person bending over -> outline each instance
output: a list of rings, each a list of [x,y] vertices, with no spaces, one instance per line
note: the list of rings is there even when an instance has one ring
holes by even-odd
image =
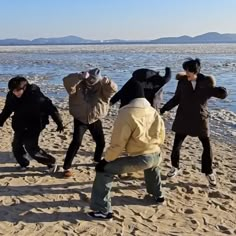
[[[27,152],[30,156],[30,157],[42,164],[47,165],[49,172],[54,172],[57,170],[56,159],[39,147],[38,141],[41,132],[49,122],[49,117],[50,115],[58,127],[56,131],[63,132],[63,124],[57,109],[53,104],[51,100],[42,93],[37,85],[31,84],[23,77],[18,76],[9,80],[8,85],[9,91],[6,97],[5,105],[0,115],[0,126],[3,126],[6,120],[14,113],[12,117],[12,127],[14,131],[14,136],[12,144],[12,148],[15,159],[19,164],[22,170],[26,170],[29,165],[29,160],[25,157]]]

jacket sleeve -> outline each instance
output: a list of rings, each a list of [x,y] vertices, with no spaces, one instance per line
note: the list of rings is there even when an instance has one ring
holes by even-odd
[[[40,103],[41,110],[42,112],[47,114],[51,116],[54,122],[59,126],[63,126],[61,117],[56,106],[52,103],[51,99],[50,99],[41,92],[40,89],[37,91],[37,95]]]
[[[63,83],[66,90],[69,95],[71,95],[75,93],[76,93],[76,88],[80,83],[83,79],[83,77],[82,73],[72,73],[74,74],[69,74],[69,75],[63,78]]]
[[[113,95],[110,101],[110,104],[113,105],[121,99],[121,90],[120,90],[116,93],[114,94],[116,95]]]
[[[169,111],[170,110],[179,104],[181,91],[180,86],[181,81],[179,81],[176,89],[175,94],[160,110],[161,115],[162,114],[166,111]]]
[[[2,127],[7,119],[8,119],[13,111],[12,102],[12,95],[9,93],[8,92],[6,99],[4,107],[0,115],[0,126]]]
[[[219,99],[224,99],[226,98],[228,94],[226,88],[222,87],[214,87],[209,90],[211,90],[210,93],[212,97],[221,98]]]
[[[148,84],[150,82],[152,84],[153,88],[157,87],[159,88],[163,86],[170,81],[171,77],[171,69],[168,67],[166,67],[165,70],[165,74],[164,76],[160,76],[158,73],[156,76],[154,76],[147,80]]]
[[[105,160],[109,162],[114,160],[118,158],[123,151],[124,151],[132,132],[132,131],[131,127],[127,121],[127,119],[119,113],[115,122],[112,134],[110,146],[108,148],[105,154]]]
[[[56,107],[48,97],[45,97],[44,100],[44,106],[46,110],[47,114],[49,114],[52,118],[55,123],[59,126],[63,126],[63,123],[60,115],[57,108]]]
[[[159,145],[163,145],[165,140],[166,133],[165,132],[165,127],[164,122],[160,115],[158,113],[156,118],[158,122],[158,143]]]
[[[117,84],[111,80],[109,78],[109,82],[108,83],[104,83],[102,82],[103,80],[101,81],[102,85],[102,91],[103,99],[106,100],[110,99],[112,96],[113,95],[114,95],[117,90]]]
[[[117,91],[113,97],[112,97],[110,101],[111,105],[112,105],[119,101],[120,99],[121,101],[123,90],[123,89],[130,81],[134,79],[133,77],[127,81],[121,88],[118,92]]]

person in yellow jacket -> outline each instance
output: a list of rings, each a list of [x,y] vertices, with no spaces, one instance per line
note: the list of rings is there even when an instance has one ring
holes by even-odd
[[[73,172],[71,170],[72,162],[81,144],[83,137],[84,133],[89,130],[96,144],[94,156],[94,161],[98,163],[101,159],[105,145],[105,140],[102,125],[101,119],[107,115],[109,107],[110,99],[114,94],[117,90],[117,85],[110,79],[105,76],[102,76],[100,70],[97,68],[84,72],[70,74],[63,79],[63,83],[65,88],[69,95],[69,110],[74,119],[74,129],[73,138],[70,144],[65,158],[63,167],[64,171],[64,176],[69,177],[73,175]]]
[[[105,158],[96,165],[96,176],[93,185],[91,197],[91,202],[90,206],[93,211],[88,213],[89,216],[98,219],[111,220],[113,216],[111,205],[110,193],[112,186],[113,177],[120,174],[140,171],[143,169],[147,192],[152,195],[157,203],[162,203],[164,200],[161,189],[160,164],[161,160],[161,150],[160,145],[163,144],[165,137],[165,130],[164,123],[158,112],[157,112],[145,98],[144,91],[139,82],[133,81],[123,88],[123,96],[126,96],[128,104],[120,108],[117,118],[114,124],[110,145],[105,154]],[[124,150],[129,155],[121,157],[120,156]]]

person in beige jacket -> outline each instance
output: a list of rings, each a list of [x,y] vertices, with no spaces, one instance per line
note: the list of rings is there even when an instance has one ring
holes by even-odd
[[[64,86],[69,95],[69,110],[74,119],[74,129],[73,138],[70,144],[65,158],[63,167],[64,169],[64,176],[69,177],[73,175],[71,170],[72,162],[82,142],[83,136],[87,129],[89,130],[96,144],[94,156],[94,161],[99,163],[105,146],[105,142],[101,119],[106,116],[108,112],[110,99],[117,90],[117,85],[113,81],[106,77],[102,77],[99,69],[96,68],[85,72],[70,74],[63,79]]]
[[[133,81],[124,86],[122,92],[128,102],[128,104],[120,108],[116,121],[115,121],[110,144],[105,154],[105,158],[101,162],[96,165],[96,176],[93,185],[91,197],[91,202],[90,206],[93,211],[88,213],[89,216],[98,219],[110,220],[113,216],[111,206],[111,200],[110,193],[112,186],[113,177],[120,174],[140,171],[143,169],[147,192],[152,195],[157,203],[161,203],[165,201],[161,190],[160,164],[161,160],[161,145],[163,144],[165,137],[165,129],[163,120],[158,113],[145,98],[143,89],[139,82]],[[120,157],[124,150],[129,155],[127,156]]]

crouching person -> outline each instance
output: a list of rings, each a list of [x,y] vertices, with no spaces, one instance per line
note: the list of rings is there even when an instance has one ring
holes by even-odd
[[[47,165],[49,172],[54,173],[57,169],[56,161],[54,157],[47,153],[39,147],[38,142],[41,131],[45,128],[49,121],[49,114],[58,126],[57,131],[63,131],[63,126],[62,121],[57,109],[52,103],[52,101],[42,93],[37,85],[33,84],[29,84],[27,80],[23,77],[18,76],[9,80],[8,85],[9,91],[6,97],[5,105],[0,115],[0,126],[3,126],[6,120],[14,113],[12,117],[12,127],[14,131],[14,136],[12,144],[13,153],[22,170],[26,170],[29,165],[29,161],[26,157],[26,153],[27,153],[38,162],[42,164]]]
[[[96,176],[93,185],[91,197],[91,202],[90,206],[93,211],[88,213],[90,217],[109,220],[113,217],[112,213],[110,192],[112,187],[113,177],[120,174],[135,172],[143,170],[145,179],[147,192],[152,195],[157,203],[162,203],[164,200],[161,189],[160,164],[161,160],[161,152],[160,145],[163,144],[165,136],[165,129],[163,121],[158,113],[145,98],[143,89],[139,82],[133,81],[123,89],[123,96],[126,96],[128,104],[120,108],[117,118],[115,122],[110,145],[105,154],[105,158],[96,165]],[[129,156],[119,157],[124,150]]]

